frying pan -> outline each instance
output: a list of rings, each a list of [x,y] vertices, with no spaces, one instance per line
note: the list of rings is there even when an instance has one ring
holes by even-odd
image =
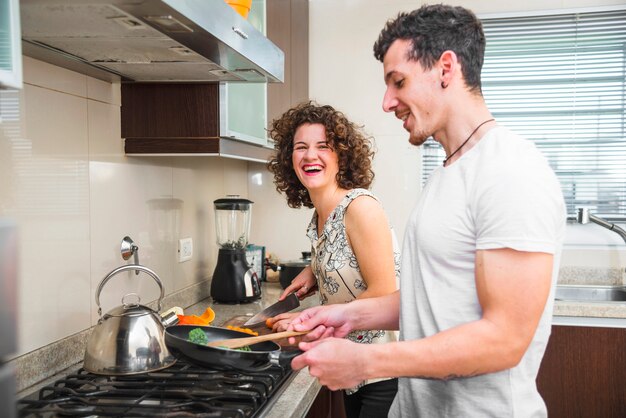
[[[220,327],[187,325],[178,325],[165,328],[165,342],[171,353],[178,357],[182,356],[201,366],[222,369],[236,369],[246,371],[261,371],[276,365],[283,367],[289,366],[292,359],[303,352],[299,350],[281,351],[280,346],[274,342],[267,341],[251,345],[249,351],[212,347],[188,341],[189,332],[196,328],[202,329],[210,342],[224,339],[249,337],[249,334]]]

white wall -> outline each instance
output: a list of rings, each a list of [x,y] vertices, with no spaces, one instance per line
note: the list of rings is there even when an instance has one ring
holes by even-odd
[[[24,56],[24,87],[21,91],[11,90],[0,91],[0,216],[17,219],[19,230],[19,284],[18,289],[19,355],[83,330],[94,324],[98,317],[94,297],[97,286],[109,271],[126,263],[119,254],[122,237],[129,235],[139,247],[139,261],[159,274],[167,294],[211,277],[218,251],[215,242],[213,200],[228,194],[248,195],[247,162],[220,158],[172,157],[150,158],[125,156],[120,131],[120,85],[107,83]],[[149,276],[123,273],[116,276],[104,287],[101,297],[104,312],[121,304],[121,296],[128,292],[138,292],[146,303],[158,297],[158,287]],[[194,243],[194,259],[184,263],[177,262],[177,239],[192,236]]]
[[[399,12],[412,10],[427,2],[402,0],[312,0],[309,5],[310,17],[309,25],[310,53],[309,63],[310,85],[310,97],[320,102],[331,104],[344,111],[353,119],[364,125],[366,130],[374,136],[379,150],[375,160],[376,181],[373,190],[382,200],[396,230],[401,238],[408,215],[421,190],[420,173],[420,150],[408,144],[408,136],[394,116],[381,111],[384,91],[382,64],[373,57],[373,45],[386,21],[395,17]],[[595,225],[571,225],[568,229],[567,244],[562,263],[566,265],[618,267],[626,265],[626,253],[624,243],[618,235]],[[624,4],[624,0],[532,0],[521,2],[511,2],[480,0],[468,0],[449,3],[469,8],[479,15],[498,13],[598,7]]]
[[[248,169],[249,182],[248,187],[250,200],[254,201],[253,210],[253,225],[250,239],[252,243],[266,246],[266,250],[272,252],[282,261],[300,259],[302,251],[310,251],[310,242],[305,233],[313,211],[307,208],[294,209],[288,207],[285,197],[277,192],[273,183],[273,177],[266,168],[264,164],[249,163]]]

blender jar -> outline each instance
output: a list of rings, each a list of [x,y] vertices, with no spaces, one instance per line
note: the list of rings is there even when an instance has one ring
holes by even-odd
[[[217,243],[220,249],[245,250],[248,243],[251,219],[251,205],[253,202],[247,199],[232,197],[228,197],[215,200],[214,202],[216,221],[216,233]]]

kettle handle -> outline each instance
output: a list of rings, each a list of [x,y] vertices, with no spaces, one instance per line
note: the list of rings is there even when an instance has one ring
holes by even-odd
[[[99,300],[101,291],[105,284],[115,275],[121,272],[129,270],[133,270],[142,271],[151,276],[155,280],[158,285],[160,289],[160,294],[159,298],[157,302],[157,312],[161,311],[161,303],[164,296],[164,289],[161,281],[155,272],[148,268],[138,264],[130,264],[121,266],[113,270],[105,276],[99,284],[96,293],[95,300],[98,307],[98,314],[101,318],[102,314],[102,309],[100,305],[100,300]]]

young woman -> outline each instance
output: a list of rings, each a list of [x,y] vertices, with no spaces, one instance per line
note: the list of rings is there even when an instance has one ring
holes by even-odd
[[[275,141],[276,154],[268,164],[278,191],[285,194],[289,206],[295,208],[303,206],[315,209],[306,233],[312,244],[312,259],[310,267],[305,268],[283,292],[281,299],[294,291],[301,298],[312,296],[318,289],[320,305],[346,303],[353,300],[390,294],[397,290],[399,270],[399,255],[395,237],[380,203],[369,190],[374,174],[371,168],[373,154],[369,139],[342,113],[329,106],[306,102],[289,110],[273,123],[270,135]],[[348,418],[386,417],[397,390],[397,379],[377,379],[363,382],[344,392],[344,403]],[[381,330],[355,330],[346,337],[352,341],[365,344],[397,341],[396,332]],[[277,331],[285,330],[295,314],[287,313],[275,316],[273,328]]]

